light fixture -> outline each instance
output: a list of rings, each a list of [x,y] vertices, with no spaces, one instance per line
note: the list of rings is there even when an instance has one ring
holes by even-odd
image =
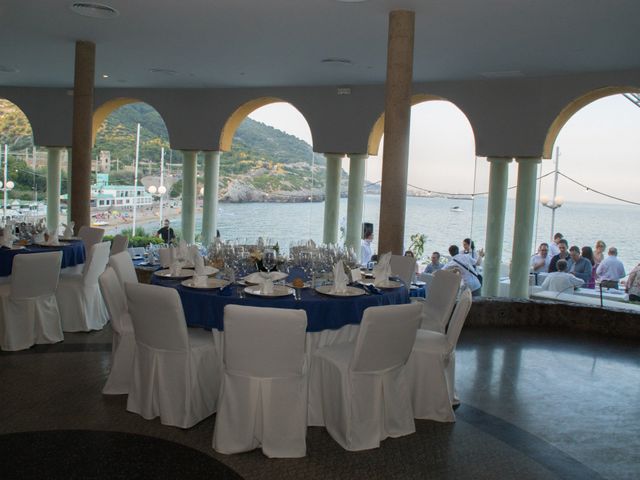
[[[74,2],[69,7],[72,12],[79,15],[92,18],[108,19],[117,17],[119,14],[118,10],[108,5],[91,2]]]
[[[204,191],[205,191],[204,187],[201,187],[200,191],[200,195],[204,195]]]
[[[344,58],[334,57],[329,57],[321,60],[321,63],[325,64],[338,65],[342,65],[346,66],[348,65],[352,65],[352,61],[348,59]]]
[[[158,194],[162,195],[166,193],[167,190],[165,186],[164,185],[160,185],[157,189]]]
[[[148,192],[153,195],[154,194],[157,192],[157,187],[154,185],[152,185],[148,187]]]
[[[109,75],[108,74],[104,74],[103,73],[102,78],[109,78]]]

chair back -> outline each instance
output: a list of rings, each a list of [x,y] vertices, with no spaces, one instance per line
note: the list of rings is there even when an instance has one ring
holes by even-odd
[[[226,370],[243,375],[257,377],[285,377],[303,374],[305,359],[305,345],[307,322],[306,312],[302,310],[227,305],[224,309],[224,362]]]
[[[406,363],[415,341],[416,333],[421,321],[421,305],[410,304],[370,307],[365,310],[356,341],[350,368],[353,372],[362,373],[370,373],[393,369]]]
[[[440,269],[433,274],[433,278],[427,293],[426,302],[432,311],[436,313],[442,320],[444,324],[442,326],[444,332],[444,328],[449,320],[455,304],[460,286],[461,278],[460,273],[456,270],[446,270]]]
[[[103,273],[99,277],[99,286],[108,311],[110,316],[113,329],[118,333],[123,333],[125,329],[124,321],[128,321],[128,314],[125,293],[113,268],[107,267]]]
[[[470,310],[472,303],[472,296],[469,289],[465,289],[461,295],[454,311],[446,333],[447,341],[450,351],[455,349],[457,342],[467,316]]]
[[[390,261],[390,265],[393,275],[400,277],[406,285],[410,285],[414,277],[416,268],[416,261],[414,257],[398,255],[391,255]]]
[[[158,248],[159,261],[162,267],[169,267],[172,263],[171,259],[171,255],[172,251],[171,248],[160,248],[159,250]]]
[[[118,234],[114,236],[111,245],[110,256],[126,251],[128,246],[129,238],[125,235]]]
[[[138,279],[135,270],[131,257],[125,250],[109,257],[109,264],[113,269],[123,289],[125,283],[129,282],[134,283],[138,283]]]
[[[86,251],[89,255],[92,246],[98,243],[102,242],[104,236],[105,230],[101,228],[97,228],[86,226],[82,226],[78,233],[78,237],[83,241]]]
[[[62,256],[62,251],[52,251],[54,252],[23,254],[18,254],[13,258],[12,273],[10,280],[10,296],[17,299],[34,298],[55,293],[59,278]]]
[[[132,258],[138,256],[142,258],[145,252],[145,248],[143,247],[128,247],[127,250],[129,254]]]
[[[100,242],[92,246],[92,247],[83,271],[83,280],[85,285],[97,284],[98,282],[99,275],[104,272],[109,258],[109,254],[110,246],[108,242]]]
[[[125,283],[125,291],[129,313],[132,321],[136,342],[155,349],[178,352],[187,352],[189,343],[186,322],[180,298],[178,292],[172,288],[143,284]]]

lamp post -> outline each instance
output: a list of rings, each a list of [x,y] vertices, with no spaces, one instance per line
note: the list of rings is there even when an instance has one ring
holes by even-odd
[[[6,222],[6,211],[7,207],[6,206],[8,199],[8,191],[12,190],[13,189],[15,185],[13,181],[6,181],[6,175],[5,177],[5,182],[0,181],[0,187],[3,191],[3,195],[4,199],[3,204],[3,214],[5,224]]]
[[[167,190],[165,186],[161,184],[160,186],[151,185],[146,189],[151,195],[155,195],[159,196],[160,200],[160,207],[159,212],[160,222],[162,225],[163,217],[163,197]]]
[[[558,196],[557,193],[558,173],[559,157],[560,156],[559,147],[556,147],[556,157],[554,175],[554,183],[553,198],[550,199],[548,196],[544,195],[540,197],[540,201],[542,205],[552,210],[551,231],[550,238],[552,242],[553,240],[555,225],[555,214],[556,210],[562,206],[564,202],[564,198],[562,196]]]

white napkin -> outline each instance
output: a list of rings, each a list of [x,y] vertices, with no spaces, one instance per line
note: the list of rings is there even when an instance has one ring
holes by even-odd
[[[306,245],[308,249],[315,249],[316,247],[316,243],[311,239],[309,239]]]
[[[273,294],[274,288],[273,280],[272,280],[271,276],[266,274],[264,271],[264,275],[262,279],[261,287],[260,289],[262,293],[266,295],[270,295]]]
[[[2,242],[2,246],[9,248],[12,248],[15,237],[13,233],[14,231],[14,227],[13,222],[7,222],[3,231]]]
[[[197,245],[192,245],[189,249],[189,254],[187,258],[187,263],[193,265],[196,270],[196,274],[200,274],[200,275],[204,274],[204,263]],[[197,270],[197,266],[199,262],[201,266],[201,270]]]
[[[66,238],[70,238],[74,236],[74,227],[75,223],[76,222],[72,221],[68,225],[64,223],[61,224],[64,228],[63,236]]]
[[[203,287],[207,285],[207,281],[208,277],[205,275],[200,275],[196,274],[194,277],[194,284],[197,286]]]
[[[173,261],[170,267],[170,272],[171,276],[181,276],[183,263],[178,260],[174,260],[176,261]]]
[[[206,273],[204,264],[204,260],[202,256],[198,255],[194,260],[195,274],[199,276],[203,275],[206,276]]]
[[[44,232],[38,232],[40,233],[36,233],[33,237],[33,243],[37,243],[37,244],[46,242],[45,241],[45,236]]]
[[[391,251],[382,255],[379,259],[377,264],[373,270],[373,274],[375,278],[374,285],[379,286],[385,284],[388,280],[391,274],[390,259],[391,261]]]
[[[362,273],[360,269],[361,268],[350,269],[351,279],[353,283],[358,282],[362,280]]]
[[[186,261],[190,259],[190,254],[188,246],[186,242],[182,239],[179,243],[178,250],[178,258],[180,258]]]
[[[59,243],[58,234],[57,230],[53,230],[55,231],[49,232],[48,244],[57,244]]]
[[[331,293],[339,293],[337,294],[345,293],[347,290],[348,278],[344,270],[343,263],[340,259],[336,264],[333,269],[334,275],[334,284],[331,290]]]

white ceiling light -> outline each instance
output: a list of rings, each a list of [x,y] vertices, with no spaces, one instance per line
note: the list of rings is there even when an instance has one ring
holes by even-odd
[[[98,3],[90,2],[75,2],[70,5],[71,11],[79,15],[93,18],[110,19],[119,16],[119,12],[114,8],[110,6]]]

